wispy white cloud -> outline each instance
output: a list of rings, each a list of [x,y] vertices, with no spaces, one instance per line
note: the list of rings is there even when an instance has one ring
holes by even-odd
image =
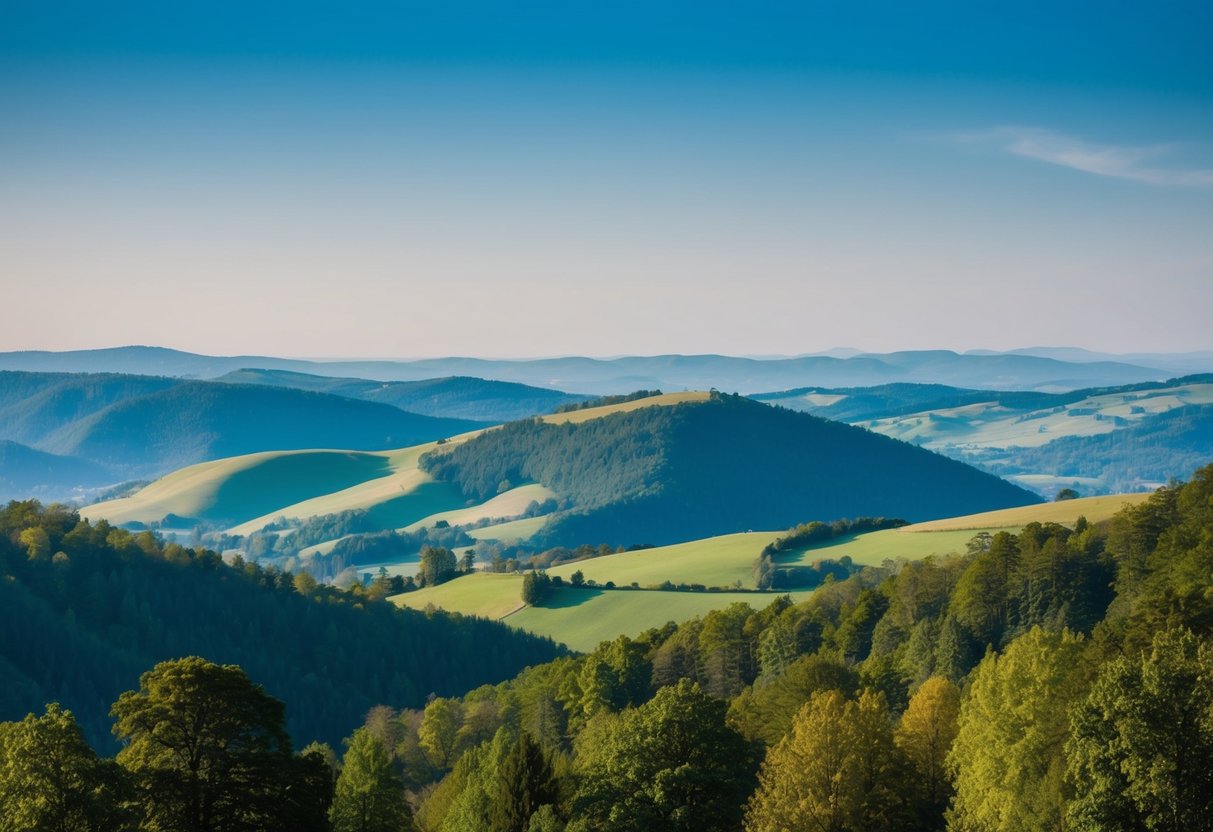
[[[1043,128],[1012,126],[1004,126],[986,130],[953,135],[951,139],[964,143],[996,146],[1008,153],[1098,175],[1163,186],[1186,187],[1213,187],[1213,169],[1167,166],[1166,159],[1175,151],[1174,144],[1160,144],[1145,146],[1126,146],[1095,143]]]

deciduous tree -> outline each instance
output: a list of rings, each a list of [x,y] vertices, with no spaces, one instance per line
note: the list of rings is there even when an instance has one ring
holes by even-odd
[[[395,774],[388,756],[380,741],[364,728],[359,728],[353,733],[343,760],[341,773],[337,780],[333,802],[329,815],[334,832],[407,832],[414,829],[402,785]]]

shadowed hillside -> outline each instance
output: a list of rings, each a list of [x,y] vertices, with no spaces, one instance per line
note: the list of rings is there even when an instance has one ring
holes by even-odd
[[[63,490],[78,487],[95,487],[111,482],[112,474],[100,466],[82,459],[45,453],[21,444],[6,440],[0,440],[0,500],[14,499],[46,491],[57,494]]]
[[[480,423],[416,415],[385,405],[296,390],[188,381],[153,395],[123,401],[73,424],[44,443],[45,449],[101,462],[130,476],[162,472],[200,461],[259,451],[333,447],[355,450],[383,450],[432,440],[479,427]]]

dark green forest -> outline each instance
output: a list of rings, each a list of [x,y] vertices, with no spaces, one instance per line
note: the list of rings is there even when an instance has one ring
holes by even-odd
[[[554,644],[485,620],[401,610],[381,600],[391,589],[386,585],[346,592],[320,585],[308,575],[296,575],[241,562],[227,566],[217,554],[164,543],[149,532],[133,534],[102,522],[92,525],[68,509],[24,501],[0,510],[0,693],[0,719],[14,719],[52,700],[74,711],[88,740],[100,749],[112,749],[107,711],[120,692],[133,687],[142,673],[160,660],[189,655],[240,665],[278,697],[291,703],[287,725],[296,739],[338,742],[372,705],[381,702],[422,705],[430,694],[451,695],[488,681],[497,680],[559,654]]]
[[[857,428],[733,396],[715,395],[710,402],[638,409],[576,424],[550,424],[535,420],[515,422],[448,450],[439,450],[423,458],[423,466],[436,477],[454,482],[468,497],[483,501],[508,487],[527,482],[542,482],[560,495],[563,505],[534,542],[538,545],[576,545],[590,540],[615,545],[660,544],[752,529],[786,528],[808,515],[823,517],[888,516],[910,520],[957,515],[1038,502],[1040,498],[1009,483],[942,456]]]

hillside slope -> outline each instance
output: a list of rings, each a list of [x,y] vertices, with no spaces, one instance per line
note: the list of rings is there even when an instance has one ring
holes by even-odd
[[[422,459],[422,466],[437,479],[452,481],[470,498],[483,501],[504,488],[524,482],[541,482],[561,497],[564,509],[552,516],[540,536],[542,543],[567,545],[590,541],[616,544],[667,543],[754,529],[782,529],[808,518],[883,516],[922,520],[1040,502],[1038,497],[998,478],[933,453],[856,428],[730,396],[716,396],[704,403],[638,409],[580,423],[552,424],[536,420],[515,423],[481,435],[449,450],[442,449]]]
[[[383,450],[433,440],[479,427],[481,423],[416,415],[386,405],[297,390],[188,381],[147,396],[125,400],[67,426],[41,443],[45,450],[78,456],[104,464],[129,476],[155,474],[201,461],[259,451],[313,448],[339,448],[355,450]]]
[[[1096,479],[1107,489],[1138,488],[1142,483],[1161,485],[1176,471],[1192,470],[1213,461],[1213,404],[1186,405],[1148,416],[1124,429],[1092,436],[1065,436],[1038,448],[1019,449],[1001,468],[1009,472],[1059,471],[1066,475]]]
[[[1192,469],[1213,458],[1213,433],[1200,409],[1213,406],[1213,375],[1204,374],[1154,382],[1053,393],[970,390],[935,385],[893,384],[869,388],[804,388],[753,396],[758,400],[860,425],[880,433],[938,451],[1031,486],[1050,496],[1060,489],[1076,485],[1089,494],[1153,488],[1172,471]]]
[[[488,422],[505,422],[551,412],[560,406],[584,401],[586,397],[528,385],[469,377],[449,377],[403,382],[387,382],[350,378],[334,378],[280,370],[243,369],[220,377],[217,381],[236,384],[252,384],[300,389],[389,404],[409,412],[438,417],[460,418]]]
[[[122,401],[160,392],[181,384],[180,380],[160,377],[111,374],[33,373],[0,371],[0,438],[35,446],[66,426]]]

